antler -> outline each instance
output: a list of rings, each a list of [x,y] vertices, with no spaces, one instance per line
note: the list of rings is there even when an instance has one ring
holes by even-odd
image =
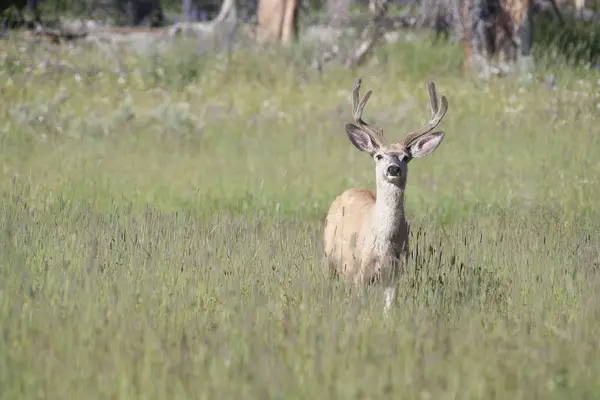
[[[407,134],[401,143],[407,147],[408,147],[418,139],[431,131],[437,127],[447,112],[448,106],[448,102],[445,96],[441,95],[441,108],[438,101],[436,87],[434,81],[428,81],[427,84],[429,93],[432,115],[430,121],[424,126],[414,131]]]
[[[357,77],[354,82],[353,93],[353,120],[359,127],[381,146],[388,145],[388,140],[384,137],[383,132],[372,127],[362,120],[362,113],[365,106],[372,93],[372,90],[368,90],[360,100],[359,92],[361,84],[361,78]]]

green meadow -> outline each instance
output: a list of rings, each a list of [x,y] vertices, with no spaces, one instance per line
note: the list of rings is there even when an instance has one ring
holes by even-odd
[[[356,71],[332,66],[320,71],[310,68],[309,52],[303,46],[259,51],[239,48],[227,54],[198,54],[194,45],[185,42],[160,55],[97,51],[87,46],[61,47],[5,42],[0,52],[0,391],[2,399],[353,399],[594,399],[600,392],[600,127],[600,72],[582,65],[540,57],[537,70],[529,77],[517,76],[480,81],[463,73],[461,46],[421,40],[379,47],[371,61]],[[365,120],[383,129],[390,141],[423,124],[429,117],[426,81],[432,79],[449,101],[449,111],[440,126],[447,138],[433,155],[410,162],[405,209],[413,230],[409,271],[401,280],[398,305],[384,321],[382,288],[373,285],[363,297],[341,280],[330,280],[321,268],[323,220],[331,202],[348,187],[374,188],[374,162],[350,144],[342,126],[351,119],[351,90],[356,75],[374,92],[364,114]]]

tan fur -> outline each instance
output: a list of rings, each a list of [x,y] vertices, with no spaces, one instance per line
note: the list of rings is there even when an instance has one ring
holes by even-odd
[[[397,200],[396,216],[392,215],[385,216],[390,220],[378,223],[376,209],[376,194],[369,190],[360,188],[353,188],[347,190],[335,199],[330,208],[325,223],[324,248],[329,260],[331,271],[344,277],[358,286],[366,283],[370,283],[380,277],[383,261],[391,268],[391,260],[402,255],[407,256],[409,227],[404,217],[403,208],[403,197]],[[393,224],[395,228],[393,237],[377,236],[378,228]]]
[[[404,214],[404,193],[407,180],[408,162],[415,157],[422,157],[431,154],[440,144],[444,136],[444,132],[432,132],[446,113],[448,100],[442,95],[440,106],[433,82],[428,82],[432,114],[431,120],[423,127],[406,135],[402,142],[389,144],[381,132],[370,126],[362,120],[362,111],[372,91],[370,91],[359,101],[360,78],[356,78],[353,94],[353,111],[355,124],[346,124],[346,131],[350,140],[359,150],[369,153],[376,161],[376,193],[366,189],[352,188],[345,191],[332,202],[324,223],[324,247],[326,267],[332,275],[339,275],[358,287],[380,280],[386,287],[386,305],[383,311],[387,314],[390,304],[395,300],[397,276],[404,270],[408,256],[410,230]]]
[[[362,232],[362,227],[367,225],[363,222],[372,217],[376,197],[374,193],[365,189],[353,188],[344,192],[334,200],[329,209],[325,222],[324,249],[331,263],[332,272],[353,280],[361,279],[359,272],[362,265],[355,262],[356,257],[362,255],[356,254],[357,244],[363,241],[368,232]]]

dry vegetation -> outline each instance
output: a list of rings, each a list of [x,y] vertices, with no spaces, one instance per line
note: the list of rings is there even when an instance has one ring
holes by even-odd
[[[599,392],[600,262],[598,199],[600,195],[600,74],[596,70],[548,60],[531,79],[509,78],[482,83],[466,78],[461,71],[461,47],[419,41],[378,48],[375,60],[355,72],[342,69],[312,70],[302,49],[236,50],[228,55],[197,55],[195,46],[183,43],[161,56],[103,53],[81,46],[72,48],[4,42],[0,51],[0,223],[0,394],[3,399],[119,398],[123,399],[236,398],[576,399],[595,398]],[[425,81],[432,78],[449,100],[450,108],[442,126],[448,136],[433,157],[411,164],[405,209],[414,231],[410,273],[402,280],[399,304],[387,322],[382,319],[382,297],[376,287],[361,298],[343,283],[327,281],[319,266],[323,217],[331,201],[348,186],[373,187],[373,161],[349,144],[342,125],[350,119],[352,82],[358,74],[374,92],[366,119],[383,127],[389,138],[420,125],[428,116]]]

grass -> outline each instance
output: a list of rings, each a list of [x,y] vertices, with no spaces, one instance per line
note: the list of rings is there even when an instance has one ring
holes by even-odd
[[[357,72],[331,68],[322,73],[310,69],[302,49],[238,50],[227,56],[205,55],[198,60],[193,46],[175,46],[163,57],[101,53],[85,47],[57,48],[8,42],[0,53],[0,247],[0,392],[3,399],[138,398],[283,398],[530,399],[595,398],[600,388],[599,338],[600,330],[599,219],[600,73],[554,61],[540,66],[530,82],[512,78],[478,82],[462,74],[461,48],[421,41],[380,48],[374,61]],[[451,104],[442,126],[448,137],[433,156],[411,162],[405,209],[413,227],[411,269],[401,282],[400,301],[390,320],[383,321],[381,289],[372,286],[362,298],[341,282],[328,280],[319,265],[323,218],[333,198],[350,186],[373,187],[373,165],[369,157],[356,151],[344,134],[343,125],[350,117],[350,90],[357,74],[374,93],[364,116],[396,139],[428,118],[426,79],[434,79]],[[544,81],[551,71],[558,83],[554,91]]]

